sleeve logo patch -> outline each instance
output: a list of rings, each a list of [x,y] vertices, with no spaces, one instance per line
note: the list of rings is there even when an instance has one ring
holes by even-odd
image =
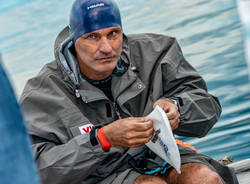
[[[86,134],[90,133],[90,132],[92,129],[94,125],[92,124],[88,124],[78,127],[79,129],[81,134]]]

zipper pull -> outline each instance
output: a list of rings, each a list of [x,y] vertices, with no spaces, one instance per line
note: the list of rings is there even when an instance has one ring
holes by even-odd
[[[75,94],[76,98],[80,98],[81,96],[78,89],[75,89]]]
[[[118,108],[116,103],[114,101],[113,103],[115,110],[116,114],[118,117],[118,119],[122,119],[121,116],[121,115]]]

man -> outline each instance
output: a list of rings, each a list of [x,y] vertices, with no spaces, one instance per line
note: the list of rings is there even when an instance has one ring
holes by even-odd
[[[156,183],[206,183],[221,184],[225,182],[230,183],[238,183],[230,169],[209,158],[204,155],[198,154],[192,149],[179,145],[182,162],[181,173],[180,175],[161,159],[149,150],[145,145],[154,135],[153,120],[146,120],[145,116],[151,112],[157,104],[167,113],[173,132],[178,135],[203,137],[210,129],[220,116],[221,108],[217,98],[209,94],[204,81],[191,65],[185,60],[175,39],[167,36],[151,34],[124,35],[119,10],[116,3],[112,0],[76,0],[72,7],[69,26],[60,33],[55,44],[55,61],[46,65],[38,76],[28,81],[21,98],[21,103],[25,113],[30,134],[33,139],[33,148],[40,173],[42,182],[47,184],[54,183],[89,184],[93,183],[104,184],[133,183],[137,184]]]

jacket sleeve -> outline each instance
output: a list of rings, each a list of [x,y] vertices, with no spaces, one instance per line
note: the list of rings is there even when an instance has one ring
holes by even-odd
[[[100,145],[92,146],[89,138],[89,134],[74,136],[70,136],[67,126],[74,123],[83,121],[77,107],[73,108],[73,104],[68,96],[62,94],[62,90],[58,89],[59,85],[55,85],[55,79],[50,79],[46,78],[42,82],[39,78],[28,81],[26,85],[24,92],[21,97],[20,101],[25,117],[28,129],[33,141],[32,146],[42,183],[51,184],[63,184],[69,183],[73,184],[86,183],[97,183],[97,181],[107,177],[114,168],[117,160],[122,157],[122,150],[115,148],[111,148],[109,152],[105,152],[102,150]]]
[[[174,41],[170,48],[164,57],[161,67],[163,79],[163,89],[164,97],[173,98],[180,98],[179,103],[179,109],[181,114],[179,127],[174,131],[174,133],[181,136],[200,137],[205,136],[212,127],[217,121],[220,115],[221,111],[221,107],[218,98],[208,93],[206,84],[202,77],[196,71],[185,59],[177,42],[178,41]]]

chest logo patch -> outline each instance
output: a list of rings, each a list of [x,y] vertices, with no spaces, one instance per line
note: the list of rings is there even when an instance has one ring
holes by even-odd
[[[79,129],[81,134],[86,134],[90,133],[90,132],[92,129],[94,125],[92,124],[88,124],[78,127]]]

